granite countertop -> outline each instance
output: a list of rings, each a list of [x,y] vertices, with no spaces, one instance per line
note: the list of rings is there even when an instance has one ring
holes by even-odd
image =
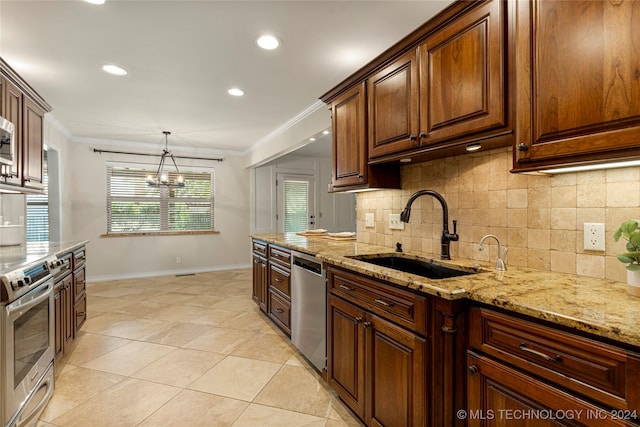
[[[464,298],[527,315],[636,346],[640,346],[640,298],[628,295],[625,283],[574,275],[508,266],[505,272],[495,271],[495,264],[462,259],[454,259],[450,261],[440,261],[438,255],[414,252],[404,253],[404,256],[431,258],[436,264],[450,265],[479,270],[476,274],[445,279],[433,280],[349,258],[358,255],[382,254],[395,252],[391,248],[348,241],[336,241],[318,237],[306,237],[291,233],[281,234],[255,234],[251,237],[316,256],[323,261],[424,293],[450,300]]]
[[[72,251],[87,244],[88,240],[80,241],[58,242],[32,242],[17,246],[8,246],[0,247],[0,275],[40,260],[52,254],[59,255]]]

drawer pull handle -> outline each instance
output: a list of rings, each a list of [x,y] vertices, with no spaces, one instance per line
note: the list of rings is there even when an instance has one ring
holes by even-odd
[[[560,356],[552,357],[548,355],[538,351],[528,348],[525,343],[521,343],[519,347],[519,349],[523,351],[541,358],[546,361],[551,362],[562,362],[562,358]]]
[[[341,284],[340,286],[339,284],[339,288],[347,291],[353,291],[354,289],[354,288],[346,286]]]
[[[273,279],[277,282],[281,282],[284,280],[282,279],[277,277]]]
[[[394,305],[394,303],[385,301],[381,299],[377,298],[374,301],[377,303],[386,307],[393,307]]]
[[[282,312],[283,314],[283,310],[279,308],[276,308],[275,310],[276,312],[281,314]]]

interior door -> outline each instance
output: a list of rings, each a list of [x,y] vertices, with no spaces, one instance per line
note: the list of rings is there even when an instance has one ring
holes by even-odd
[[[316,228],[315,195],[314,188],[315,184],[313,175],[294,174],[276,174],[277,186],[277,220],[279,233],[294,232],[298,232]]]

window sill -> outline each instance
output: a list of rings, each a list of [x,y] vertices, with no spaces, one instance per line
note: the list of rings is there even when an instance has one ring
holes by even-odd
[[[148,236],[167,236],[190,235],[217,234],[221,233],[217,230],[193,230],[189,231],[155,231],[133,232],[128,232],[106,233],[99,236],[108,238],[115,237],[125,237]]]

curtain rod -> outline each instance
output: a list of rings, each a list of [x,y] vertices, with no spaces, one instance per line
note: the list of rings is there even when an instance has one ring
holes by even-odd
[[[119,151],[96,149],[94,147],[93,152],[98,154],[106,153],[121,154],[129,155],[146,156],[150,156],[161,157],[161,154],[138,153],[132,152]],[[174,155],[175,158],[183,159],[200,160],[206,160],[222,162],[225,159],[221,158],[194,157]]]

